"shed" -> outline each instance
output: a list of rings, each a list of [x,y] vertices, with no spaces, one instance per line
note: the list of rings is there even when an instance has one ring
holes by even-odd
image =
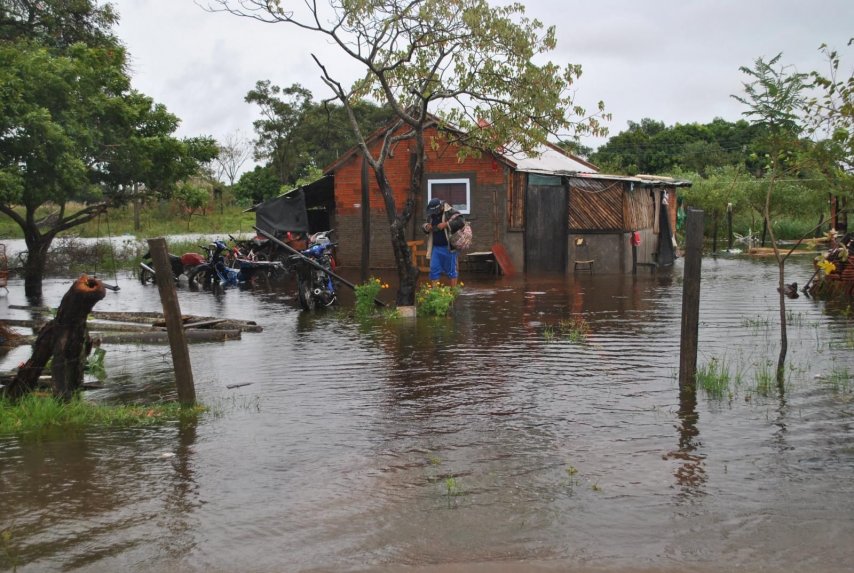
[[[497,244],[503,245],[515,268],[529,272],[572,273],[580,254],[575,247],[577,239],[582,237],[596,263],[595,272],[632,272],[636,264],[652,266],[671,264],[675,256],[672,237],[676,219],[676,188],[691,183],[655,176],[624,177],[600,174],[594,165],[554,145],[544,144],[531,154],[502,150],[458,160],[456,144],[448,143],[435,124],[428,129],[423,189],[407,234],[413,240],[425,238],[420,229],[426,203],[433,197],[444,198],[470,220],[474,235],[473,251],[489,251]],[[323,171],[333,179],[334,204],[330,218],[338,232],[339,248],[336,259],[341,266],[361,266],[363,220],[368,219],[371,268],[391,268],[394,264],[388,221],[381,193],[371,171],[368,175],[367,205],[362,198],[362,157],[355,146]],[[385,168],[400,210],[410,181],[411,150],[404,140],[387,160]],[[367,141],[370,148],[376,149],[384,132],[380,131]],[[637,233],[641,242],[633,251],[630,239]]]

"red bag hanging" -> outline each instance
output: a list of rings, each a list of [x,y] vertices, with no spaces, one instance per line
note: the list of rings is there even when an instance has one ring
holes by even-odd
[[[639,246],[641,242],[640,232],[634,231],[631,236],[630,241],[633,246]]]

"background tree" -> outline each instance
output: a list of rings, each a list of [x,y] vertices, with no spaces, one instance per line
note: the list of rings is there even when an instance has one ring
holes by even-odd
[[[838,52],[823,44],[820,49],[827,59],[827,70],[823,72],[814,71],[810,74],[816,93],[806,101],[806,118],[808,131],[814,142],[810,152],[815,168],[825,179],[830,189],[834,213],[833,228],[848,230],[847,213],[854,190],[854,123],[854,72],[849,69],[848,76],[840,75],[841,56]],[[846,45],[850,48],[854,43],[853,37]]]
[[[176,187],[173,197],[187,216],[187,230],[190,231],[191,217],[197,212],[204,209],[210,201],[211,189],[193,182],[182,182]]]
[[[283,185],[295,186],[298,180],[304,180],[316,169],[332,163],[345,151],[356,144],[349,117],[344,107],[329,101],[313,102],[313,93],[297,84],[284,89],[265,81],[256,82],[256,88],[247,94],[246,101],[260,106],[262,118],[254,122],[256,134],[255,147],[255,159],[266,161]],[[388,110],[367,101],[352,101],[351,107],[357,121],[370,134],[390,119]]]
[[[218,145],[219,151],[214,160],[216,167],[215,175],[216,179],[225,183],[230,187],[234,185],[238,178],[240,171],[248,160],[252,157],[252,147],[251,143],[247,138],[243,137],[238,129],[226,135]]]
[[[780,351],[776,370],[778,386],[782,389],[785,371],[785,360],[787,352],[787,323],[785,297],[785,261],[792,251],[784,254],[779,248],[772,224],[772,207],[776,202],[775,192],[778,180],[787,176],[796,176],[798,172],[803,122],[801,115],[806,103],[804,94],[806,74],[798,73],[785,66],[779,65],[781,53],[767,61],[760,57],[755,62],[753,68],[744,66],[739,69],[749,77],[749,81],[743,83],[744,96],[736,95],[731,96],[749,108],[743,114],[766,129],[763,144],[768,151],[764,157],[766,177],[763,216],[771,239],[778,268],[778,280],[780,327]]]
[[[267,79],[256,83],[255,89],[251,90],[245,97],[245,102],[257,104],[260,108],[261,118],[253,122],[257,137],[255,144],[255,160],[266,160],[281,184],[292,183],[298,176],[297,172],[301,154],[298,133],[298,128],[311,103],[312,93],[298,84],[285,88],[274,85]]]
[[[413,304],[418,270],[412,264],[404,233],[423,187],[425,132],[436,113],[443,123],[459,127],[461,137],[447,136],[459,145],[460,157],[501,147],[531,151],[555,134],[604,133],[598,117],[603,111],[603,106],[591,117],[573,101],[571,88],[582,71],[577,64],[563,68],[542,58],[556,46],[555,28],[544,28],[541,22],[525,18],[522,4],[491,6],[487,0],[330,0],[327,7],[313,2],[293,5],[293,12],[265,0],[210,0],[211,10],[222,10],[263,21],[286,23],[315,32],[339,48],[342,54],[356,63],[363,72],[360,79],[347,87],[334,77],[320,59],[314,55],[324,81],[347,114],[363,156],[372,169],[383,198],[399,280],[397,304]],[[354,103],[369,98],[388,107],[393,119],[377,151],[369,149],[365,139],[370,134],[355,116]],[[394,148],[406,140],[414,158],[411,180],[399,210],[384,164]]]
[[[238,182],[233,189],[236,198],[244,204],[254,205],[267,199],[275,197],[280,194],[282,187],[273,171],[269,167],[257,166],[253,170],[243,174]]]
[[[751,154],[762,154],[760,146],[764,127],[744,120],[730,122],[717,118],[707,124],[677,124],[666,127],[663,122],[644,117],[639,123],[629,121],[627,130],[612,137],[589,156],[591,161],[609,172],[631,175],[642,174],[662,174],[679,169],[697,173],[704,176],[710,171],[720,167],[744,164],[749,172],[760,174],[759,165],[750,159]]]
[[[25,293],[32,299],[39,299],[47,252],[53,239],[62,232],[86,222],[104,212],[110,204],[127,200],[136,184],[163,190],[198,167],[199,161],[207,159],[215,146],[207,139],[181,141],[170,137],[177,125],[177,119],[147,97],[131,89],[126,69],[126,53],[111,30],[117,18],[109,5],[101,6],[91,0],[45,0],[38,2],[16,1],[0,3],[0,211],[21,226],[28,251],[24,269]],[[58,214],[45,229],[37,226],[37,211],[44,206],[54,206]],[[68,202],[85,197],[91,203],[72,208]]]

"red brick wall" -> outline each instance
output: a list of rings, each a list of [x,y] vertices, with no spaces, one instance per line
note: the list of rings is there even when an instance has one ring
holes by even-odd
[[[471,157],[461,162],[457,158],[456,147],[443,144],[433,151],[429,140],[437,135],[434,129],[427,132],[427,146],[425,166],[426,179],[437,177],[451,177],[470,178],[471,212],[468,217],[472,225],[474,240],[473,251],[487,250],[493,241],[496,224],[504,220],[506,207],[505,174],[507,167],[488,153],[476,159]],[[334,171],[336,220],[338,241],[337,260],[343,266],[359,266],[361,256],[362,213],[361,204],[361,154],[355,154]],[[394,267],[388,220],[385,213],[385,205],[373,172],[370,168],[368,174],[371,217],[371,268]],[[392,187],[397,210],[401,209],[407,195],[410,178],[410,148],[407,142],[403,141],[385,163],[386,174]],[[424,237],[419,228],[424,218],[426,189],[422,189],[407,235],[408,239],[420,239]],[[378,144],[372,151],[377,152]]]

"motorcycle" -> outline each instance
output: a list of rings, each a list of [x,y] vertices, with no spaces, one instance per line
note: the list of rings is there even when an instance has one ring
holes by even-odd
[[[330,230],[312,235],[309,239],[308,247],[300,251],[300,255],[293,254],[289,258],[289,263],[296,275],[297,281],[298,297],[301,307],[305,310],[313,310],[317,308],[327,307],[335,303],[337,298],[332,277],[324,270],[335,271],[335,261],[331,250],[337,245],[329,239]]]
[[[215,286],[232,286],[254,282],[257,277],[263,274],[267,275],[282,272],[283,264],[278,261],[265,261],[251,260],[231,257],[232,250],[222,241],[218,240],[203,248],[208,254],[207,260],[192,269],[188,273],[188,278],[191,288],[211,288]]]
[[[199,265],[203,264],[205,260],[201,254],[193,252],[189,252],[179,256],[171,253],[167,253],[173,276],[176,282],[183,273],[189,276],[190,270]],[[150,251],[147,251],[142,257],[140,264],[139,275],[139,279],[142,284],[154,283],[156,274],[154,270]]]

